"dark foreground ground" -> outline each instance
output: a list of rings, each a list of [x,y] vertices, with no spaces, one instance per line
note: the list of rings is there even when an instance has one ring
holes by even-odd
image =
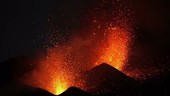
[[[72,87],[67,90],[63,93],[58,96],[170,96],[170,88],[169,84],[170,78],[170,74],[167,73],[166,75],[164,74],[148,79],[142,81],[136,80],[127,76],[121,72],[114,68],[104,63],[99,66],[96,67],[85,73],[88,79],[87,80],[88,83],[87,86],[92,86],[98,84],[95,89],[88,91],[90,92],[86,92],[78,88]],[[25,57],[21,57],[17,58],[14,58],[7,61],[1,63],[0,66],[0,96],[56,96],[42,89],[36,88],[31,87],[24,84],[15,79],[16,74],[20,75],[24,72],[30,71],[29,67],[35,67],[29,64],[30,63],[34,63],[36,62],[32,62],[32,60]]]

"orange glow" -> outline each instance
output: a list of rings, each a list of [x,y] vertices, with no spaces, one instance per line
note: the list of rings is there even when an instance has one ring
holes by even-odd
[[[102,45],[104,46],[100,48],[99,47],[98,52],[100,52],[100,56],[96,63],[95,63],[96,65],[100,64],[104,62],[111,65],[112,66],[118,69],[118,70],[122,70],[122,68],[123,68],[128,55],[129,48],[129,44],[131,39],[130,32],[119,27],[115,27],[111,28],[108,28],[107,31],[107,35],[109,35],[105,38],[105,42]]]
[[[74,77],[71,72],[68,71],[70,71],[68,67],[70,66],[65,66],[66,60],[65,62],[64,58],[67,53],[66,52],[67,49],[61,50],[60,48],[62,47],[59,47],[60,51],[59,53],[58,51],[58,47],[54,47],[56,48],[52,48],[48,49],[47,57],[46,57],[45,61],[41,60],[43,61],[41,65],[42,65],[41,68],[42,68],[48,72],[50,74],[45,74],[51,78],[45,78],[51,80],[51,83],[50,83],[45,86],[44,87],[50,92],[56,95],[58,95],[62,93],[66,90],[73,85],[73,81],[72,81]],[[64,52],[65,50],[65,54],[61,54]],[[50,87],[50,89],[47,88]]]
[[[65,91],[68,87],[68,82],[69,81],[65,80],[66,79],[62,77],[64,76],[58,76],[57,80],[54,82],[54,86],[55,92],[54,94],[58,95]]]
[[[40,88],[44,89],[54,94],[58,95],[62,93],[70,87],[74,86],[80,88],[84,90],[88,89],[85,84],[84,76],[81,75],[81,73],[94,67],[102,63],[107,63],[116,68],[122,71],[125,66],[126,62],[128,58],[129,46],[131,40],[131,36],[130,32],[127,28],[127,26],[122,27],[117,25],[115,26],[106,26],[100,30],[99,27],[94,28],[95,32],[90,30],[89,34],[85,34],[88,35],[84,37],[78,36],[72,36],[71,40],[68,42],[64,44],[58,44],[52,47],[48,48],[45,57],[40,58],[36,68],[28,77],[30,78],[26,81],[31,85]]]
[[[58,95],[62,93],[70,87],[75,86],[75,87],[84,88],[83,86],[84,86],[83,82],[79,75],[79,72],[75,69],[79,67],[77,66],[71,66],[71,60],[67,59],[66,59],[68,54],[69,55],[72,49],[71,47],[71,49],[67,47],[63,46],[56,46],[53,48],[49,48],[45,57],[39,59],[39,63],[36,69],[27,77],[30,77],[26,79],[27,84],[31,85],[32,86],[44,89],[56,95]],[[76,63],[76,64],[78,63],[74,62],[72,63]]]

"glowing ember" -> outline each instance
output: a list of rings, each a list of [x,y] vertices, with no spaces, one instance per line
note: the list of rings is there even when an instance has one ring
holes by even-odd
[[[85,85],[85,80],[81,77],[81,73],[100,64],[104,62],[109,64],[119,70],[122,70],[126,63],[125,62],[127,58],[129,49],[129,44],[131,39],[131,35],[129,31],[125,28],[122,28],[118,26],[113,27],[109,26],[102,30],[98,30],[94,33],[89,34],[87,37],[75,36],[72,37],[70,42],[66,44],[61,45],[57,45],[52,48],[48,48],[46,57],[44,58],[40,58],[40,61],[36,70],[32,72],[31,76],[30,81],[28,81],[31,85],[45,89],[52,93],[56,94],[56,95],[60,94],[72,86],[78,87],[85,90],[88,89]]]
[[[54,82],[54,86],[55,92],[54,94],[58,95],[65,91],[68,87],[68,83],[66,79],[65,81],[64,75],[62,76],[57,76],[59,77],[55,79],[58,79]]]
[[[104,39],[105,39],[103,43],[103,47],[99,48],[98,51],[100,54],[100,56],[98,60],[97,61],[96,65],[100,64],[104,62],[111,65],[112,66],[118,69],[118,70],[122,70],[123,67],[127,58],[128,53],[129,49],[129,46],[128,48],[131,38],[131,33],[126,30],[119,27],[109,27],[107,30],[106,35]]]
[[[65,40],[58,31],[59,30],[52,30],[53,34],[50,34],[50,40],[46,40],[51,43],[48,45],[52,45],[54,46],[50,47],[47,48],[47,52],[44,57],[39,58],[39,64],[38,62],[37,67],[29,76],[26,82],[31,85],[40,88],[47,90],[52,93],[56,94],[56,95],[60,94],[72,86],[80,88],[84,90],[88,89],[86,85],[85,79],[82,75],[82,73],[100,64],[105,63],[109,64],[117,69],[122,71],[126,65],[126,60],[128,59],[128,55],[130,47],[129,46],[131,42],[131,29],[130,24],[127,18],[123,18],[123,16],[113,18],[109,15],[110,20],[95,17],[97,18],[94,20],[90,19],[90,23],[89,27],[83,27],[83,30],[77,28],[76,32],[73,32],[76,34],[71,34],[70,37]],[[104,11],[102,14],[104,16],[106,15]],[[123,13],[121,11],[119,15]],[[59,40],[55,42],[55,39]],[[62,43],[58,41],[63,41]]]

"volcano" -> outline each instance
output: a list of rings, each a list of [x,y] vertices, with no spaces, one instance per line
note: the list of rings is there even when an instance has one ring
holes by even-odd
[[[74,95],[83,96],[89,96],[88,92],[92,95],[98,95],[95,93],[102,94],[108,93],[112,92],[117,95],[118,89],[121,93],[123,89],[124,90],[131,88],[132,86],[129,85],[135,85],[135,80],[127,76],[123,73],[111,66],[107,64],[103,63],[104,64],[99,65],[88,71],[85,71],[82,75],[82,77],[86,78],[86,85],[88,89],[84,91],[80,89],[75,87],[71,87],[69,88],[63,93],[59,96],[70,96],[70,94]],[[54,95],[44,90],[39,88],[35,88],[24,84],[18,79],[19,77],[17,76],[23,76],[24,73],[31,70],[30,65],[34,63],[32,59],[22,56],[21,57],[13,58],[4,62],[1,63],[0,66],[1,64],[0,70],[1,68],[1,77],[3,77],[1,80],[1,87],[0,85],[1,90],[0,94],[4,96],[8,96],[10,92],[10,95],[19,96],[54,96]],[[114,93],[113,91],[114,89]]]
[[[58,96],[107,96],[105,95],[113,96],[117,95],[118,96],[139,96],[137,95],[144,96],[152,95],[159,96],[168,96],[169,92],[169,88],[168,84],[170,76],[168,75],[157,76],[157,77],[141,81],[140,80],[136,80],[128,76],[122,72],[111,66],[105,63],[103,63],[89,70],[84,72],[81,76],[86,79],[85,80],[85,81],[87,89],[82,89],[74,87],[71,87],[61,94]],[[51,93],[45,90],[40,88],[36,88],[25,84],[18,79],[17,76],[21,76],[20,72],[21,73],[23,73],[32,70],[27,66],[26,65],[34,62],[32,60],[25,57],[17,57],[19,58],[14,58],[0,64],[1,65],[0,67],[1,71],[0,76],[2,77],[0,80],[1,85],[0,88],[0,95],[5,96],[56,96]],[[25,71],[18,69],[20,68],[26,68]],[[14,70],[19,70],[17,71]]]
[[[63,93],[58,96],[90,96],[88,93],[78,88],[74,87],[71,87],[68,89]]]
[[[107,93],[120,95],[131,94],[128,92],[134,93],[130,91],[132,91],[133,90],[134,92],[134,87],[135,89],[138,85],[138,82],[134,79],[126,75],[120,71],[113,67],[105,63],[104,63],[100,65],[95,67],[87,72],[86,74],[87,74],[86,76],[88,84],[87,82],[87,86],[88,85],[90,89],[89,89],[92,94],[103,94]]]

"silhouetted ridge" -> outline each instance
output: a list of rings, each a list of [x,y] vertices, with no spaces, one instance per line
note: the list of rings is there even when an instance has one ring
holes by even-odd
[[[121,82],[125,80],[131,80],[133,79],[129,77],[125,74],[113,67],[105,63],[100,64],[102,65],[97,66],[94,68],[90,70],[88,75],[93,75],[93,77],[97,77],[96,76],[101,78],[110,79],[108,78],[115,80],[113,81],[118,80],[120,81],[121,79]]]
[[[71,87],[69,88],[63,93],[58,96],[90,96],[88,93],[78,88],[74,87]]]
[[[107,93],[111,92],[119,95],[122,94],[127,94],[124,92],[128,91],[130,92],[130,90],[134,88],[136,86],[136,82],[133,78],[129,77],[125,74],[113,67],[105,63],[102,64],[92,69],[87,72],[87,83],[88,81],[87,85],[92,88],[90,89],[89,89],[92,93],[95,92],[103,94],[103,93]]]
[[[37,88],[30,86],[27,85],[22,83],[22,82],[17,81],[13,81],[11,82],[2,89],[1,88],[0,95],[1,96],[56,96],[47,91],[39,88]]]

